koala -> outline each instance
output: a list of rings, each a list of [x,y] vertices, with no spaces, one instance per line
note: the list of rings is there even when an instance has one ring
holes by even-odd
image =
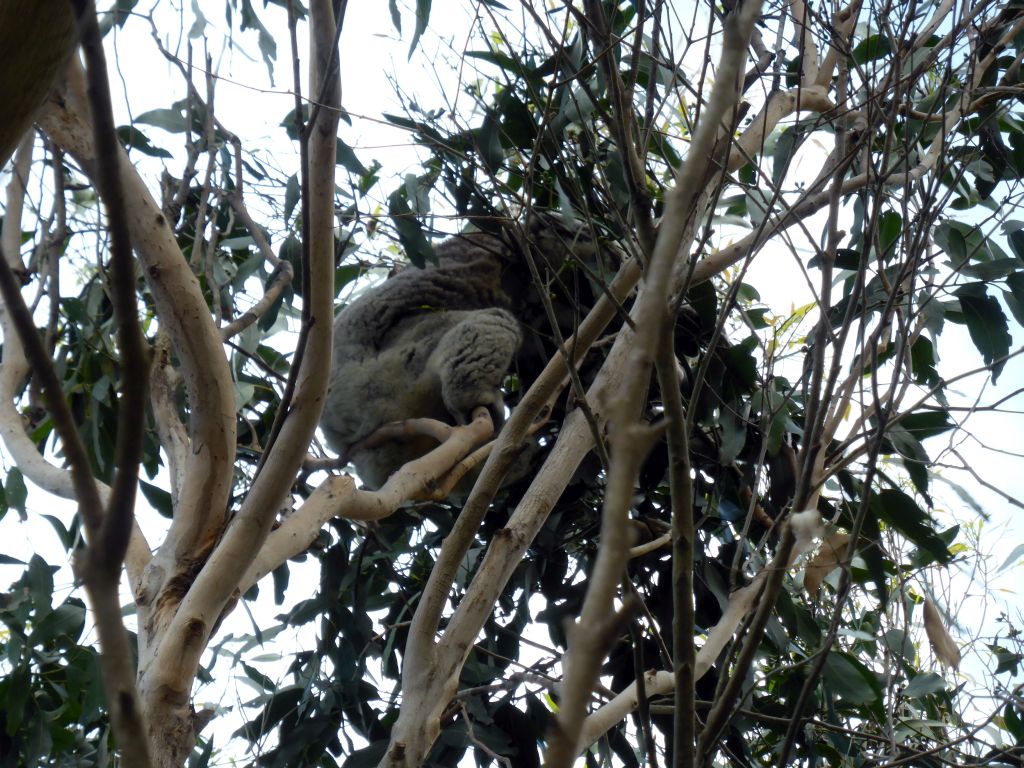
[[[329,446],[353,463],[366,487],[378,489],[396,469],[437,446],[428,436],[404,438],[368,449],[359,444],[386,423],[426,416],[450,424],[467,424],[475,407],[486,406],[497,429],[505,422],[501,385],[522,342],[522,331],[501,281],[510,249],[501,237],[483,232],[456,236],[435,247],[438,263],[425,269],[408,267],[342,309],[335,320],[332,370],[330,388],[321,424]]]

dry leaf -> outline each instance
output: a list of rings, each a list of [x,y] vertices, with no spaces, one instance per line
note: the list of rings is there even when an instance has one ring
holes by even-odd
[[[804,587],[810,598],[815,599],[826,576],[839,565],[849,541],[849,535],[845,533],[836,533],[823,541],[819,552],[806,566],[804,578]]]
[[[930,598],[925,596],[924,600],[923,621],[926,633],[935,656],[944,665],[956,669],[960,663],[961,657],[959,648],[944,626],[940,612]]]

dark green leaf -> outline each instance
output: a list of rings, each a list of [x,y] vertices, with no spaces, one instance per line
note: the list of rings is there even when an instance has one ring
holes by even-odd
[[[777,183],[784,177],[792,159],[803,137],[803,133],[796,127],[788,127],[778,136],[773,153],[773,168],[772,173],[773,181]]]
[[[881,520],[892,526],[923,550],[927,551],[938,562],[947,562],[951,557],[946,545],[931,526],[929,517],[921,510],[911,497],[899,490],[889,488],[872,495],[871,506]]]
[[[73,642],[77,641],[84,629],[85,621],[85,609],[69,602],[59,606],[36,624],[29,639],[32,644],[38,646],[44,646],[60,638],[65,638]]]
[[[903,695],[908,698],[921,698],[929,694],[945,690],[946,686],[945,680],[940,676],[932,672],[918,673],[913,678],[903,690]]]
[[[1006,704],[1003,713],[1003,719],[1006,729],[1014,738],[1019,746],[1024,744],[1024,724],[1017,708],[1011,702]]]
[[[893,256],[903,229],[902,217],[895,210],[887,210],[882,212],[878,224],[878,237],[882,258],[887,260]]]
[[[1005,358],[1009,353],[1011,339],[1008,329],[1008,322],[997,300],[989,296],[982,285],[975,284],[962,287],[956,291],[971,338],[986,363],[992,366],[992,381],[995,383],[1006,362]]]
[[[884,35],[879,34],[870,36],[862,41],[854,48],[853,55],[854,61],[858,64],[863,64],[869,61],[876,60],[884,57],[891,53],[891,46],[888,37]]]
[[[361,177],[365,176],[369,173],[368,169],[361,163],[350,146],[344,143],[339,136],[336,145],[337,162],[350,172]]]
[[[935,243],[949,255],[953,264],[957,267],[967,260],[968,256],[965,235],[965,231],[969,232],[973,228],[958,222],[951,222],[947,221],[940,224],[934,231]]]
[[[956,427],[946,410],[933,410],[931,411],[919,411],[902,417],[899,423],[912,435],[918,440],[922,441],[939,435]]]
[[[911,357],[912,369],[915,380],[918,384],[924,384],[934,388],[939,384],[940,378],[937,370],[933,344],[930,339],[923,335],[915,339],[911,347]]]
[[[904,465],[917,491],[931,503],[927,495],[930,464],[928,455],[918,439],[899,422],[890,426],[887,436],[899,453],[903,457]]]
[[[8,472],[4,486],[5,498],[7,507],[15,509],[23,520],[26,515],[26,510],[27,490],[22,473],[17,467],[12,467]]]
[[[389,744],[388,740],[382,740],[373,743],[369,746],[358,750],[350,754],[342,765],[342,768],[373,768],[378,765],[385,754]]]
[[[274,692],[277,688],[277,684],[271,679],[249,664],[241,661],[241,666],[248,678],[269,692]]]
[[[431,10],[431,0],[416,0],[416,21],[413,38],[409,50],[408,57],[410,58],[415,50],[421,36],[426,29],[428,24]]]
[[[301,193],[300,183],[296,174],[292,174],[288,179],[285,190],[284,203],[284,217],[286,221],[290,220],[293,212],[300,201]]]
[[[169,492],[157,486],[140,479],[140,489],[144,497],[151,506],[162,516],[169,519],[173,516],[172,496]]]
[[[176,108],[162,108],[149,111],[135,117],[134,122],[152,125],[171,133],[184,133],[189,127],[183,110]]]
[[[1015,221],[1004,223],[1004,229],[1007,233],[1007,239],[1014,254],[1018,259],[1024,262],[1024,222]]]
[[[409,205],[405,188],[393,192],[389,199],[389,215],[396,229],[400,241],[410,262],[420,268],[424,268],[428,259],[436,260],[433,250],[422,226]]]
[[[1003,293],[1007,303],[1019,325],[1024,326],[1024,272],[1018,272],[1008,275],[1005,282],[1009,291]]]
[[[827,657],[823,674],[825,681],[834,692],[851,704],[868,704],[881,700],[881,688],[875,676],[858,661],[848,654],[832,651]]]
[[[401,35],[401,15],[397,6],[396,0],[388,0],[388,5],[392,23],[396,31]]]

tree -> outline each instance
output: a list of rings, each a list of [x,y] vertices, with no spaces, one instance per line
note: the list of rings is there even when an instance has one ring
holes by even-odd
[[[51,569],[34,558],[0,611],[8,628],[4,759],[55,765],[68,750],[97,765],[115,747],[126,765],[206,764],[215,745],[201,731],[216,713],[193,710],[190,695],[222,620],[272,574],[287,626],[319,622],[317,646],[296,652],[281,686],[242,656],[244,674],[263,691],[237,738],[255,744],[261,765],[455,765],[470,749],[479,762],[537,765],[567,766],[588,749],[588,758],[657,764],[1020,764],[1022,703],[1006,677],[991,677],[985,703],[929,668],[961,662],[946,602],[931,585],[966,556],[962,531],[944,524],[937,482],[956,487],[956,447],[981,412],[1005,408],[976,382],[1012,370],[1011,320],[1024,323],[1024,245],[1014,213],[1024,162],[1018,95],[1024,11],[1011,2],[889,6],[585,1],[552,8],[481,1],[471,43],[456,50],[460,101],[429,106],[407,91],[404,114],[384,115],[424,149],[421,172],[397,181],[338,139],[337,46],[347,44],[346,3],[310,2],[311,80],[282,124],[301,155],[295,173],[279,172],[232,131],[238,117],[215,110],[215,80],[153,40],[183,78],[174,103],[114,128],[99,30],[146,31],[127,1],[105,16],[76,5],[89,87],[75,58],[57,91],[35,112],[67,57],[53,33],[0,10],[0,27],[24,42],[0,91],[20,106],[0,144],[12,148],[34,116],[45,153],[35,160],[33,134],[16,151],[4,219],[2,437],[16,468],[4,482],[8,507],[24,507],[21,477],[77,503],[86,543],[64,531],[93,611],[102,654],[79,642],[85,615],[77,595],[53,608]],[[395,242],[415,264],[428,261],[437,216],[517,233],[532,210],[557,212],[600,247],[552,272],[531,271],[548,305],[507,392],[514,410],[489,447],[488,423],[443,429],[439,447],[374,491],[362,490],[311,442],[327,386],[330,304]],[[765,261],[781,279],[805,284],[813,299],[782,318],[762,301]],[[1023,657],[1010,618],[980,662],[1014,676]],[[274,35],[249,3],[227,2],[228,21],[255,32],[268,68],[275,58]],[[172,518],[162,542],[131,520],[140,465],[145,496]],[[320,591],[295,602],[288,562],[309,553],[321,560]],[[483,466],[467,499],[444,498],[454,465],[469,454]],[[526,479],[501,486],[529,433],[539,448]],[[131,636],[121,623],[117,586],[123,562],[138,620]],[[410,57],[437,21],[429,3],[417,3]],[[165,159],[160,194],[130,156]],[[23,222],[28,178],[48,180],[29,210],[53,212]],[[1002,483],[964,461],[971,488]],[[286,4],[292,42],[307,9]],[[297,330],[283,354],[276,334],[287,318]],[[79,275],[75,297],[60,294],[68,266]],[[174,156],[152,126],[181,137]],[[202,36],[206,17],[194,6],[192,33]],[[94,683],[98,663],[107,693],[104,706]],[[334,187],[336,163],[349,179]]]

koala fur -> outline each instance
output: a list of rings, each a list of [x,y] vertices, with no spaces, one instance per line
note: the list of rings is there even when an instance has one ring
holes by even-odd
[[[359,444],[386,423],[427,416],[447,423],[467,424],[475,407],[487,406],[497,429],[504,422],[504,405],[500,388],[523,338],[519,322],[510,310],[511,300],[501,285],[509,247],[498,235],[474,233],[453,237],[435,248],[439,263],[424,269],[408,267],[342,309],[335,320],[332,377],[321,424],[330,447],[353,463],[365,486],[378,489],[397,468],[437,446],[429,437],[393,440],[368,450]]]

